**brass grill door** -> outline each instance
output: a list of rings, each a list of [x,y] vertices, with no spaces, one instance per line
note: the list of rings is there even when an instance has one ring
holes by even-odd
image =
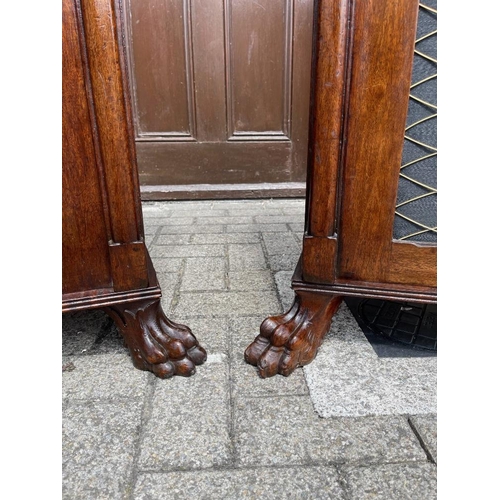
[[[402,164],[400,173],[394,230],[394,239],[401,240],[431,242],[436,243],[437,239],[437,15],[436,2],[432,0],[425,0],[425,4],[420,2],[419,9],[416,38],[404,142]]]

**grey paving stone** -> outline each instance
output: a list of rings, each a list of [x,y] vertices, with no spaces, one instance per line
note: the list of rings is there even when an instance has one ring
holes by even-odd
[[[171,211],[171,205],[167,202],[154,202],[142,201],[142,211],[144,220],[160,216],[164,216],[168,215]]]
[[[335,469],[326,467],[295,467],[274,469],[269,468],[210,471],[179,472],[164,474],[140,474],[137,481],[133,497],[137,500],[165,500],[173,498],[177,499],[232,500],[246,499],[251,500],[263,499],[284,500],[297,500],[301,499],[320,500],[334,499],[342,500],[346,498],[338,479],[338,475]]]
[[[291,254],[297,257],[300,253],[300,248],[294,236],[290,233],[280,234],[264,233],[263,238],[266,249],[268,255],[274,255]]]
[[[149,245],[154,237],[158,231],[160,226],[156,225],[150,225],[145,223],[144,226],[144,230],[146,242],[147,245]]]
[[[229,319],[229,330],[231,341],[231,362],[244,363],[243,352],[246,347],[255,337],[259,332],[260,326],[265,317],[259,316],[249,316],[245,317],[237,317]]]
[[[183,216],[179,214],[174,210],[169,218],[165,225],[176,226],[186,226],[190,225],[194,223],[194,217],[190,216],[189,217]]]
[[[118,354],[101,354],[97,355],[72,357],[67,359],[75,365],[75,370],[62,372],[62,398],[85,400],[127,398],[141,398],[145,395],[149,378],[148,373],[135,368],[128,353]]]
[[[143,219],[144,225],[146,227],[154,227],[158,228],[159,226],[168,225],[170,220],[170,213],[166,213],[163,215],[164,214],[159,214],[154,217],[148,217]]]
[[[91,476],[101,475],[106,478],[111,471],[117,476],[127,477],[130,473],[139,431],[142,408],[142,404],[135,401],[117,402],[90,402],[83,404],[73,404],[63,407],[62,416],[62,457],[63,473],[68,477],[78,473],[81,477],[87,469]],[[85,481],[81,486],[85,488]]]
[[[109,317],[103,310],[88,310],[62,314],[62,354],[66,356],[80,354],[84,351],[90,350],[99,336],[105,333],[104,330],[109,324]]]
[[[320,432],[316,434],[309,444],[308,452],[311,459],[316,462],[320,462],[324,460],[339,463],[343,462],[364,463],[380,463],[398,461],[426,461],[426,456],[410,427],[405,417],[395,416],[385,416],[383,417],[362,417],[356,418],[342,417],[334,419],[319,419]]]
[[[226,290],[226,259],[223,257],[205,257],[201,258],[187,258],[185,270],[182,279],[180,291],[199,291]]]
[[[234,199],[236,200],[219,200],[215,201],[215,203],[228,209],[233,209],[240,208],[238,209],[257,208],[269,208],[273,206],[272,200],[268,199],[238,199],[240,200]]]
[[[150,250],[153,243],[154,237],[155,239],[156,232],[153,234],[145,234],[145,243],[148,250]]]
[[[166,246],[153,246],[149,255],[153,258],[156,257],[173,258],[194,257],[219,256],[223,256],[225,252],[223,245],[172,245]]]
[[[271,270],[277,272],[287,270],[295,270],[298,261],[300,256],[300,252],[294,254],[289,254],[273,255],[269,256],[269,263]]]
[[[188,274],[192,274],[194,275],[201,272],[210,272],[217,273],[224,272],[226,264],[226,260],[225,256],[217,256],[213,257],[191,257],[186,259],[186,264],[184,274],[185,277]]]
[[[189,378],[177,377],[164,381],[158,381],[153,400],[153,408],[151,416],[145,426],[139,461],[139,469],[148,471],[176,469],[204,468],[228,465],[231,460],[229,393],[228,366],[227,358],[221,354],[209,356],[205,364],[197,368],[196,375]]]
[[[165,206],[168,211],[177,216],[206,216],[210,214],[214,216],[227,215],[227,211],[224,204],[213,201],[205,201],[201,200],[199,201],[191,201],[187,202],[181,201],[163,202],[159,202]]]
[[[229,342],[230,326],[227,318],[221,317],[216,318],[208,317],[200,317],[196,318],[190,318],[185,321],[182,317],[179,321],[187,324],[200,343],[205,349],[209,355],[216,354],[223,354],[229,357]],[[177,318],[172,317],[175,322]]]
[[[208,215],[206,216],[200,216],[196,218],[196,223],[200,225],[207,225],[216,224],[221,225],[232,224],[230,225],[239,224],[251,224],[254,222],[252,217],[247,215],[235,216],[220,216],[216,217],[214,216]]]
[[[391,464],[368,467],[347,468],[344,473],[347,481],[349,498],[360,500],[430,500],[437,498],[437,480],[436,467],[428,463],[419,463],[417,464]]]
[[[233,396],[250,397],[275,396],[278,395],[308,395],[308,389],[302,369],[298,369],[288,377],[277,376],[265,379],[260,378],[257,372],[256,368],[246,363],[244,359],[244,352],[246,348],[254,339],[259,332],[260,325],[265,318],[263,317],[248,317],[244,318],[230,319],[231,351],[231,376]]]
[[[179,212],[197,210],[203,210],[203,211],[215,209],[215,202],[211,200],[204,200],[194,201],[190,200],[188,201],[178,200],[173,201],[165,202],[157,202],[160,203],[164,203],[170,208],[177,213]]]
[[[175,314],[182,317],[197,316],[225,316],[244,315],[242,316],[254,315],[265,316],[279,310],[279,304],[273,291],[249,292],[235,292],[214,292],[210,293],[196,292],[183,292],[175,309]]]
[[[294,215],[296,214],[301,216],[303,221],[305,214],[305,201],[300,204],[301,205],[295,206],[284,206],[282,210],[285,215]],[[270,214],[268,215],[272,215],[274,214]]]
[[[274,204],[279,206],[283,208],[284,209],[288,207],[305,207],[305,197],[296,197],[298,198],[278,199],[273,200]]]
[[[224,225],[202,225],[194,224],[192,225],[186,225],[182,226],[172,225],[163,226],[161,229],[161,234],[191,234],[214,233],[220,233],[224,232]],[[241,232],[239,231],[233,231],[236,232]]]
[[[266,232],[272,232],[270,233],[279,232],[288,232],[289,230],[286,224],[253,224],[245,225],[240,224],[236,225],[226,225],[226,233],[244,233],[251,232],[249,233]],[[212,226],[206,226],[209,227],[214,227]]]
[[[195,206],[190,207],[183,207],[174,209],[174,213],[179,216],[185,215],[183,216],[204,217],[222,217],[230,215],[227,210],[222,206],[219,208],[214,208],[210,206],[203,206],[199,207]]]
[[[280,215],[270,215],[264,214],[266,215],[259,215],[255,216],[255,222],[259,224],[268,224],[289,223],[293,223],[297,224],[302,223],[304,218],[302,214]]]
[[[227,289],[224,271],[214,272],[207,271],[203,272],[200,272],[195,275],[191,274],[183,277],[181,285],[181,291],[223,291]]]
[[[229,289],[232,290],[247,291],[262,290],[273,290],[274,284],[272,274],[269,270],[262,270],[259,271],[235,272],[231,271],[228,273],[229,283]]]
[[[161,289],[162,295],[161,302],[164,312],[168,315],[170,311],[172,301],[179,278],[179,275],[176,273],[158,273],[157,278]]]
[[[268,268],[261,245],[241,244],[228,244],[229,262],[229,271],[254,271]]]
[[[288,226],[289,227],[291,231],[298,233],[302,236],[302,235],[304,231],[304,223],[303,221],[301,222],[293,223],[289,223]]]
[[[255,398],[273,396],[308,395],[308,388],[301,368],[297,369],[293,374],[288,377],[273,377],[264,379],[260,378],[256,368],[248,364],[242,360],[245,346],[240,352],[239,360],[232,363],[231,379],[233,394],[236,397]]]
[[[185,245],[190,243],[191,234],[161,234],[156,238],[155,245]],[[168,254],[168,250],[166,253]]]
[[[411,416],[410,419],[411,423],[422,440],[426,448],[431,455],[433,460],[437,463],[437,414],[430,414],[428,415],[421,415]]]
[[[305,396],[256,398],[251,400],[247,398],[237,398],[235,408],[235,435],[237,464],[242,466],[259,465],[270,465],[338,463],[352,462],[359,463],[380,463],[406,460],[404,461],[426,460],[425,454],[405,419],[401,417],[381,417],[322,419],[314,413],[309,397]]]
[[[260,237],[258,233],[233,233],[229,234],[195,234],[191,236],[191,244],[211,244],[234,243],[260,243]]]
[[[128,497],[132,481],[131,474],[128,470],[119,474],[114,466],[105,466],[81,469],[64,470],[62,474],[62,500],[122,500]]]
[[[347,307],[343,303],[332,322],[332,326],[323,343],[314,362],[304,368],[307,382],[315,409],[322,417],[343,416],[426,414],[436,413],[437,401],[437,363],[434,357],[379,358],[373,349]]]
[[[175,273],[179,271],[182,265],[183,259],[181,258],[175,258],[163,256],[159,256],[152,258],[152,259],[155,270],[158,275],[162,273]]]
[[[269,215],[283,215],[283,210],[280,208],[269,208],[265,206],[250,205],[245,208],[237,207],[239,208],[229,208],[229,214],[232,216],[247,216],[264,215],[262,214]]]
[[[288,311],[291,307],[294,301],[295,294],[291,286],[293,271],[282,271],[274,273],[274,278],[278,292],[279,299],[281,303],[283,312]]]

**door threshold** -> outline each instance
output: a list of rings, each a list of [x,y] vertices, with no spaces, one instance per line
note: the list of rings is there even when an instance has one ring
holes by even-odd
[[[142,201],[179,200],[197,200],[220,199],[245,199],[268,198],[290,198],[305,197],[306,186],[305,182],[291,182],[287,183],[270,183],[248,184],[200,184],[178,185],[146,185],[140,187],[141,197]]]

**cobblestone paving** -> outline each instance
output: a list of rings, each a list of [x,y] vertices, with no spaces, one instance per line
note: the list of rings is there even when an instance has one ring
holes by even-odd
[[[243,359],[244,349],[257,333],[260,323],[267,315],[281,312],[291,304],[292,292],[285,286],[300,254],[305,200],[289,200],[219,201],[143,203],[147,244],[162,287],[164,311],[175,321],[188,324],[208,353],[208,360],[193,377],[159,380],[151,374],[134,369],[115,327],[101,310],[63,315],[63,498],[68,499],[342,499],[436,499],[436,414],[321,418],[314,411],[302,368],[286,378],[280,376],[263,380]]]

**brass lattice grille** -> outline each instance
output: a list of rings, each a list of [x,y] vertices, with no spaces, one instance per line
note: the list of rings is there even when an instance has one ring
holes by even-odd
[[[394,236],[397,240],[407,240],[436,242],[437,236],[437,9],[434,1],[427,0],[425,4],[420,3],[410,92],[402,162],[398,190]]]

